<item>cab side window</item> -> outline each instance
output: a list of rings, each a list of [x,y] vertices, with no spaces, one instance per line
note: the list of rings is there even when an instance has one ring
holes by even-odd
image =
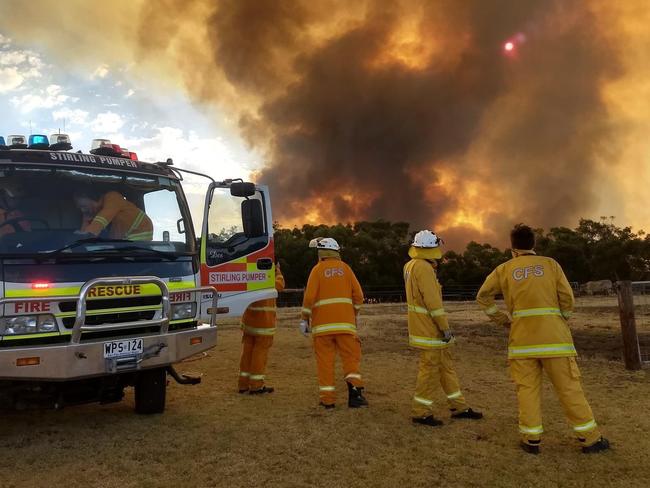
[[[239,258],[261,249],[267,245],[269,237],[268,224],[264,212],[263,195],[259,192],[248,198],[237,197],[231,195],[229,189],[215,188],[212,198],[208,219],[208,232],[206,246],[207,265],[213,266]]]

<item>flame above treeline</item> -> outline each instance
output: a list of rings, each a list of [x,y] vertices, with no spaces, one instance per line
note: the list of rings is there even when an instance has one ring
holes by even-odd
[[[353,2],[326,0],[166,0],[154,2],[121,2],[107,11],[83,1],[65,12],[73,18],[31,16],[20,3],[23,16],[4,18],[14,36],[42,36],[58,46],[80,41],[102,52],[113,52],[157,71],[154,76],[175,84],[180,81],[195,101],[225,111],[243,138],[265,155],[268,162],[255,177],[271,186],[275,217],[284,225],[378,219],[410,221],[415,227],[433,227],[453,242],[474,239],[493,239],[497,243],[513,223],[524,221],[537,226],[571,225],[578,217],[608,214],[638,226],[650,222],[650,211],[635,202],[644,196],[650,148],[647,117],[650,101],[648,34],[649,8],[644,1],[482,0],[369,0]],[[86,26],[88,17],[102,10],[105,30]]]

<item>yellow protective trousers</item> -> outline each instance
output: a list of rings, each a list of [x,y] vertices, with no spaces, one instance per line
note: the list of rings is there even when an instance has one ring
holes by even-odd
[[[431,415],[436,392],[441,385],[446,396],[450,409],[462,411],[466,410],[468,406],[460,388],[459,380],[453,367],[453,359],[449,348],[421,350],[415,395],[412,404],[412,417],[425,417]]]
[[[585,446],[589,446],[600,440],[601,434],[596,423],[591,409],[585,397],[580,380],[581,376],[575,357],[539,358],[510,360],[509,364],[512,377],[516,385],[519,408],[519,430],[524,442],[535,444],[540,443],[543,430],[541,405],[542,383],[542,372],[545,371],[551,381],[559,400],[579,442]]]
[[[341,358],[345,381],[356,387],[364,387],[360,373],[361,351],[360,341],[355,334],[330,334],[316,336],[313,339],[317,364],[320,400],[322,404],[330,405],[335,403],[336,399],[335,376],[335,358],[337,350]]]
[[[264,386],[265,372],[269,351],[273,341],[273,335],[252,335],[244,333],[242,339],[242,352],[240,361],[239,388],[241,390],[249,389],[254,390],[260,389]]]

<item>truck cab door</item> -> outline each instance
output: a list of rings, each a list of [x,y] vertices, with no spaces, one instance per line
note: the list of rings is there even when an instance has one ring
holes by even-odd
[[[220,317],[237,317],[242,315],[247,307],[255,301],[277,297],[275,286],[275,268],[271,206],[268,187],[241,182],[215,182],[210,185],[206,197],[200,247],[200,257],[201,261],[200,276],[202,286],[210,286],[216,289],[219,297],[218,306]],[[207,310],[210,306],[209,295],[202,298],[201,316],[205,321],[209,316]]]

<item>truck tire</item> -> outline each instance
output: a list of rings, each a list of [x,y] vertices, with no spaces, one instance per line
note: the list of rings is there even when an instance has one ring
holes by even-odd
[[[166,400],[166,387],[167,385],[165,368],[157,368],[139,372],[135,385],[135,412],[139,414],[158,414],[164,412]]]

